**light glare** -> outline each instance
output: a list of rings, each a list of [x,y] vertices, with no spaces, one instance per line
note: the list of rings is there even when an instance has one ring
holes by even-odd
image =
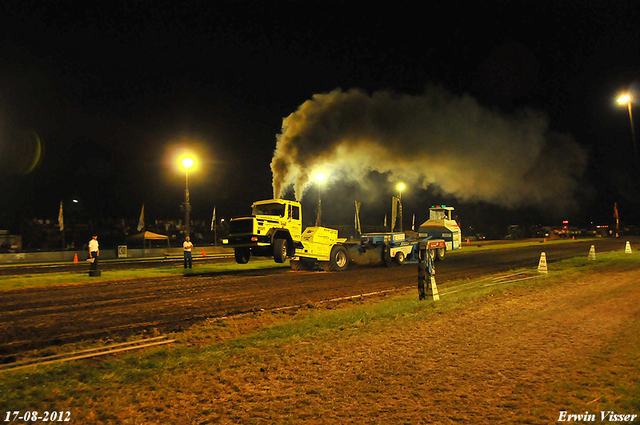
[[[191,158],[184,158],[181,163],[184,168],[188,169],[194,166],[194,160]]]
[[[627,104],[631,102],[631,96],[627,94],[623,94],[625,95],[622,95],[617,99],[617,103],[622,104]]]

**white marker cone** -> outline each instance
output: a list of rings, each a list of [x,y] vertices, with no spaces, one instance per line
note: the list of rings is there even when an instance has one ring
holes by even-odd
[[[596,260],[596,257],[595,246],[593,245],[592,244],[588,255],[588,260]]]
[[[430,276],[429,287],[428,285],[427,294],[427,298],[432,300],[435,301],[439,300],[439,295],[435,278],[434,276]]]
[[[626,241],[625,252],[625,253],[629,254],[633,253],[632,252],[631,246],[629,241]]]
[[[544,252],[542,252],[540,258],[538,268],[538,272],[541,273],[548,273],[547,262],[546,257],[546,253]]]

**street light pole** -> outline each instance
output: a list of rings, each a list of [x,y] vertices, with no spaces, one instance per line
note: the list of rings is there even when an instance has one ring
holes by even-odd
[[[633,144],[636,156],[636,161],[640,161],[640,156],[638,150],[637,142],[635,133],[635,129],[633,120],[632,111],[632,98],[630,94],[626,94],[621,96],[616,100],[620,104],[627,104],[630,122],[632,137]]]
[[[403,230],[403,217],[402,202],[401,198],[402,196],[402,192],[405,187],[406,186],[402,183],[398,184],[399,195],[398,199],[399,203],[399,214],[400,226],[399,231],[402,232]]]
[[[194,164],[194,160],[190,158],[186,158],[182,160],[182,164],[185,168],[185,220],[186,221],[185,226],[185,238],[190,235],[190,205],[189,186],[188,171]]]
[[[316,179],[318,183],[318,210],[316,222],[316,227],[322,226],[321,225],[321,186],[326,177],[323,173],[319,173],[316,175]]]
[[[185,217],[186,225],[185,230],[186,234],[185,237],[190,235],[190,200],[189,196],[188,179],[188,169],[186,169],[185,174],[186,181],[185,192]]]

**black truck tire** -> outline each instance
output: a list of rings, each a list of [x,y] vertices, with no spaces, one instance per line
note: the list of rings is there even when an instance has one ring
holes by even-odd
[[[249,262],[250,256],[250,249],[248,248],[236,248],[235,247],[234,252],[235,259],[238,264],[245,264]]]
[[[393,263],[392,262],[392,258],[390,254],[390,247],[387,243],[382,246],[381,258],[382,262],[385,267],[391,267]]]
[[[325,270],[330,271],[343,271],[347,269],[349,264],[349,256],[346,248],[340,245],[336,245],[331,249],[330,259],[328,263],[326,263]]]
[[[304,270],[304,267],[301,261],[299,260],[290,260],[290,266],[292,270],[296,271],[300,271]]]
[[[440,261],[444,260],[444,259],[446,255],[446,248],[438,248],[434,251],[436,251],[436,260]]]
[[[273,244],[273,258],[276,263],[285,263],[287,256],[287,239],[276,239]]]
[[[305,271],[314,270],[316,266],[316,261],[308,258],[303,257],[298,260],[290,260],[290,265],[292,270],[297,271]]]

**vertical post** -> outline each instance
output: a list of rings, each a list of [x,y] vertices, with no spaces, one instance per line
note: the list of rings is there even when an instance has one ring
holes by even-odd
[[[638,166],[638,170],[640,171],[640,156],[636,139],[635,130],[632,114],[632,102],[631,98],[629,98],[628,103],[628,108],[632,137],[633,145],[635,153],[635,161]]]
[[[359,241],[361,237],[361,229],[360,218],[359,214],[361,203],[357,202],[359,201],[354,201],[355,203],[355,231],[356,237]]]
[[[398,200],[399,204],[399,218],[400,224],[399,231],[402,232],[403,230],[403,212],[402,207],[401,192],[400,190],[400,195]]]
[[[63,202],[61,199],[60,204],[58,220],[62,238],[62,261],[64,261],[65,241],[64,221],[63,212]]]
[[[399,193],[398,198],[399,218],[400,222],[399,231],[402,232],[403,230],[403,221],[402,200],[402,192],[405,187],[404,183],[399,183],[397,188],[398,188]]]
[[[426,249],[419,245],[418,258],[419,256],[418,269],[418,286],[419,300],[423,300],[426,299],[426,272],[427,268],[426,259]]]
[[[433,301],[439,301],[439,295],[435,278],[434,253],[433,249],[428,249],[428,247],[424,245],[420,245],[419,248],[418,279],[418,284],[419,300],[429,299]]]
[[[185,238],[190,235],[190,202],[189,193],[188,172],[188,168],[185,168],[185,196]]]
[[[638,145],[636,140],[635,129],[632,113],[632,103],[633,99],[632,94],[628,93],[621,96],[617,99],[617,103],[621,105],[625,103],[627,104],[629,116],[632,135],[632,139],[635,155],[635,162],[638,166],[640,171],[640,159]]]
[[[316,222],[316,227],[322,226],[321,225],[321,213],[322,215],[321,206],[321,187],[323,182],[326,178],[326,176],[321,172],[316,175],[316,179],[318,186],[318,210]]]
[[[630,99],[628,102],[628,109],[630,121],[632,136],[634,149],[636,154],[636,160],[640,160],[637,143],[636,140],[635,129],[633,120],[632,115],[632,103]]]
[[[321,209],[321,205],[320,188],[319,190],[318,209],[317,217],[315,225],[317,227],[321,226],[321,213],[322,213]]]

